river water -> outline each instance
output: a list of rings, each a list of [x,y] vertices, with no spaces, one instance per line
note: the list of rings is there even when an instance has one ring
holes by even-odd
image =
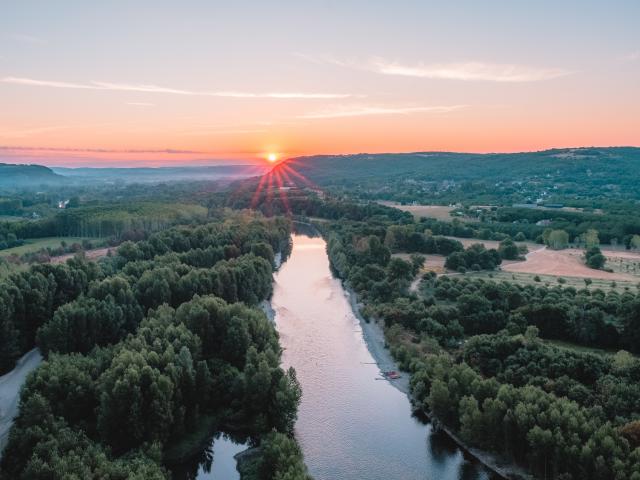
[[[285,367],[294,366],[303,390],[303,396],[296,425],[296,435],[301,444],[310,473],[318,480],[487,480],[493,478],[484,468],[466,457],[445,434],[433,432],[431,426],[413,417],[408,397],[380,377],[380,372],[367,348],[358,320],[354,315],[341,283],[331,275],[324,239],[294,233],[292,254],[276,274],[272,304],[276,313],[275,320],[284,350],[283,361]]]

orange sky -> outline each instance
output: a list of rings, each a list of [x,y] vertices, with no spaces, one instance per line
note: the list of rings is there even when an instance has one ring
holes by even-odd
[[[640,2],[580,3],[584,8],[544,0],[528,7],[488,0],[480,13],[472,1],[447,6],[431,1],[368,2],[294,1],[234,3],[188,1],[175,4],[142,0],[134,4],[121,0],[103,3],[35,0],[4,7],[0,22],[0,161],[45,163],[51,165],[157,165],[183,163],[261,162],[270,151],[282,157],[315,154],[424,151],[433,150],[492,152],[537,150],[554,147],[640,145],[640,36],[635,19],[640,18]]]

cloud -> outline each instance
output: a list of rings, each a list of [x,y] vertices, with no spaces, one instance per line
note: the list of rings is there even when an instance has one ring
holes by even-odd
[[[626,61],[633,62],[640,60],[640,49],[636,51],[632,52],[622,56],[622,60]]]
[[[201,154],[206,152],[191,150],[165,149],[112,149],[90,148],[75,148],[53,147],[40,147],[18,146],[4,146],[0,145],[0,151],[30,152],[28,151],[41,152],[84,153],[100,153],[139,154],[148,154]]]
[[[478,62],[427,64],[422,63],[411,65],[401,64],[380,59],[370,61],[369,68],[374,71],[381,74],[435,79],[444,79],[468,81],[515,82],[532,82],[548,80],[568,75],[570,71],[557,68],[542,68],[513,64],[498,64]]]
[[[145,107],[152,107],[156,105],[154,103],[142,102],[126,102],[127,105]]]
[[[228,135],[238,135],[256,133],[263,133],[269,131],[266,129],[259,129],[237,129],[215,130],[201,130],[182,132],[181,135],[186,136],[205,136]]]
[[[284,99],[338,99],[352,97],[352,94],[305,92],[273,92],[261,93],[237,91],[200,91],[188,90],[166,87],[150,84],[135,84],[94,81],[87,83],[81,83],[45,80],[9,76],[0,79],[2,83],[31,86],[70,89],[135,92],[195,96],[238,98],[261,98]]]
[[[305,119],[318,119],[339,118],[360,116],[383,115],[404,115],[418,113],[448,113],[466,107],[466,105],[452,105],[448,106],[411,106],[405,107],[373,106],[339,107],[317,111],[300,115],[296,118]]]
[[[320,64],[331,64],[339,66],[364,70],[386,75],[414,77],[420,78],[471,81],[509,82],[532,82],[548,80],[565,76],[574,73],[568,70],[559,68],[546,68],[514,64],[489,63],[477,61],[461,62],[405,64],[388,60],[380,57],[371,57],[368,61],[342,60],[329,55],[315,56],[298,53],[293,54],[298,57],[310,62]]]
[[[18,42],[31,44],[33,45],[46,43],[40,38],[32,35],[16,33],[8,33],[4,36]]]
[[[49,126],[32,128],[17,130],[4,130],[0,129],[0,138],[25,138],[34,135],[70,128],[71,127],[64,125],[66,126]]]

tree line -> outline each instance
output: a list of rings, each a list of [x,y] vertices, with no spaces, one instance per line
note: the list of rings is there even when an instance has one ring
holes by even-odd
[[[621,292],[531,285],[525,286],[505,282],[426,274],[417,293],[407,289],[421,261],[417,254],[407,261],[391,256],[394,248],[410,250],[425,240],[415,235],[417,227],[391,216],[377,216],[369,220],[355,221],[344,218],[319,225],[328,241],[328,251],[333,271],[357,292],[365,318],[383,320],[390,349],[402,367],[412,374],[412,391],[417,407],[426,411],[436,424],[446,425],[469,445],[493,451],[531,471],[537,478],[580,479],[640,479],[640,391],[637,387],[640,363],[631,353],[621,351],[614,356],[573,352],[546,344],[553,339],[581,345],[639,353],[640,297],[632,290]],[[481,253],[497,260],[522,253],[513,249],[512,241],[505,241],[495,253]],[[466,251],[456,247],[449,255],[465,255]],[[473,247],[469,255],[480,253],[479,247]],[[435,236],[426,229],[420,235]]]
[[[28,379],[21,394],[20,409],[0,466],[0,477],[21,479],[54,478],[169,478],[170,473],[163,464],[164,450],[198,425],[206,415],[215,418],[219,429],[232,428],[263,444],[259,458],[259,480],[265,480],[286,474],[293,479],[308,479],[299,448],[291,436],[301,392],[293,370],[285,371],[280,367],[280,348],[274,327],[254,305],[271,295],[273,253],[285,250],[289,243],[289,223],[281,218],[267,219],[247,213],[214,212],[211,223],[175,228],[152,234],[145,241],[123,243],[117,254],[96,264],[76,257],[64,265],[37,265],[4,281],[0,306],[3,334],[1,338],[4,370],[10,368],[19,354],[37,344],[47,359]]]

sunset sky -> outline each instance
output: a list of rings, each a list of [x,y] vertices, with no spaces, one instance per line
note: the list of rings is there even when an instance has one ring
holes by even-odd
[[[381,1],[164,1],[10,0],[0,5],[0,162],[57,165],[161,165],[181,163],[261,162],[272,152],[280,158],[312,154],[446,150],[451,151],[518,151],[570,146],[640,145],[640,1]]]

